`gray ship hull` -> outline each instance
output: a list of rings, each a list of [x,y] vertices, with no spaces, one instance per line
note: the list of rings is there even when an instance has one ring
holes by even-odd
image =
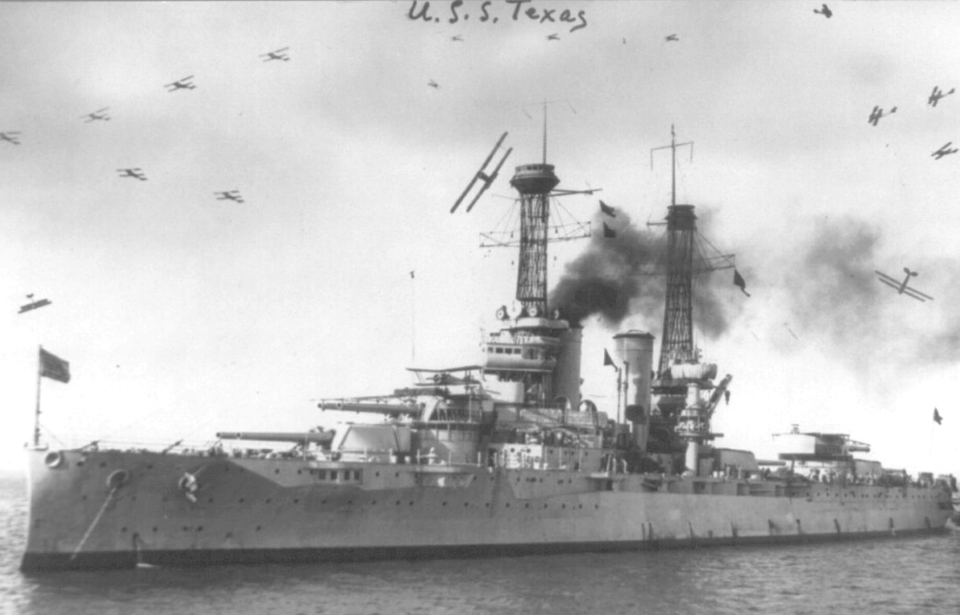
[[[579,471],[366,462],[348,463],[111,451],[29,451],[30,515],[27,545],[21,568],[26,571],[133,567],[137,565],[198,566],[237,563],[347,561],[411,558],[473,557],[589,551],[610,551],[858,539],[942,532],[951,513],[950,490],[940,487],[848,485],[767,480],[732,480],[583,472]]]

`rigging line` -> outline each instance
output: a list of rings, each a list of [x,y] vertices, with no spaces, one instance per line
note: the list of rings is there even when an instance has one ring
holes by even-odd
[[[521,224],[522,210],[521,199],[514,199],[514,203],[508,212],[510,216],[508,222],[509,228],[514,229],[519,233]]]
[[[66,442],[60,438],[42,423],[38,423],[39,427],[45,432],[47,436],[52,438],[58,441],[63,448],[68,448]]]
[[[119,487],[114,486],[111,489],[106,499],[94,519],[70,557],[71,561],[75,559],[96,526],[99,522],[107,507],[107,506]]]
[[[572,219],[577,220],[565,207],[564,208],[559,200],[560,199],[552,198],[550,200],[551,203],[557,211],[558,216],[556,217],[560,218],[560,212],[565,214]]]
[[[555,228],[560,228],[565,230],[571,228],[582,231],[589,229],[589,223],[585,223],[578,220],[556,199],[552,199],[554,205],[556,209],[558,222]],[[567,218],[573,221],[568,223],[561,214],[566,214]]]
[[[136,418],[130,423],[101,436],[101,439],[109,439],[117,434],[146,420],[161,412],[169,409],[174,406],[177,402],[172,402],[161,407],[143,416]]]
[[[501,234],[506,235],[511,231],[507,230],[514,228],[516,225],[514,218],[519,216],[518,212],[519,208],[517,205],[519,201],[514,198],[514,205],[507,209],[504,213],[500,220],[495,225],[493,230],[488,233],[481,233],[481,237],[488,235]],[[503,230],[498,230],[502,228]]]
[[[191,439],[193,435],[200,431],[209,431],[211,426],[214,422],[218,422],[222,420],[220,416],[215,413],[212,415],[207,415],[205,419],[194,426],[192,430],[184,434],[181,432],[183,442]],[[204,440],[203,443],[210,442],[212,440]],[[221,440],[217,438],[212,441]]]
[[[699,263],[697,266],[702,266],[701,272],[705,271],[710,272],[721,269],[728,268],[717,263],[718,263],[720,259],[716,257],[708,257],[700,241],[694,241],[696,253]]]
[[[499,228],[500,225],[504,223],[507,218],[512,215],[513,212],[516,207],[516,198],[512,199],[514,202],[512,206],[506,210],[501,218],[497,223],[494,228]]]
[[[730,266],[735,267],[735,263],[729,255],[725,255],[718,249],[704,236],[698,231],[696,231],[697,235],[698,236],[717,253],[719,257],[727,261]]]

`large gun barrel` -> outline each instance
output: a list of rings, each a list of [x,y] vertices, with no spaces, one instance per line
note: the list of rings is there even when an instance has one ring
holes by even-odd
[[[331,430],[329,431],[313,432],[216,432],[217,438],[232,440],[245,440],[279,442],[329,444],[333,439],[335,432]]]
[[[323,410],[333,410],[383,414],[393,416],[398,416],[404,414],[419,414],[419,409],[415,407],[401,404],[395,404],[360,402],[326,401],[318,404],[318,407]]]

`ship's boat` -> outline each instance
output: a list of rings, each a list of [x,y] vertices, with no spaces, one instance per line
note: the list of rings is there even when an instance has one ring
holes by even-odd
[[[870,450],[841,434],[791,432],[777,438],[783,446],[779,460],[758,460],[751,451],[715,447],[710,421],[731,381],[729,374],[716,383],[717,365],[700,363],[691,349],[676,343],[670,352],[686,358],[654,370],[652,333],[628,330],[614,336],[614,361],[622,372],[624,423],[580,396],[581,327],[547,308],[541,290],[520,278],[517,308],[497,311],[499,329],[484,338],[480,363],[448,369],[413,369],[414,382],[386,396],[321,401],[321,410],[369,415],[378,420],[296,432],[221,431],[203,448],[176,446],[161,450],[122,450],[101,444],[58,451],[38,443],[28,450],[30,523],[22,569],[32,571],[138,566],[192,566],[239,562],[345,561],[400,558],[478,556],[838,540],[942,532],[951,513],[952,476],[914,478],[853,454]],[[551,164],[519,166],[515,182],[533,225],[546,219],[541,200],[556,184]],[[682,205],[667,217],[691,226],[692,206]]]

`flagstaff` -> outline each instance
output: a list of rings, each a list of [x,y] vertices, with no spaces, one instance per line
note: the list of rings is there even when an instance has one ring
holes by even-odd
[[[43,349],[41,344],[38,354],[37,385],[35,416],[34,439],[34,448],[39,448],[40,432],[40,404],[41,378],[46,377],[66,384],[70,382],[69,362],[62,359]]]
[[[41,386],[42,364],[42,360],[43,352],[42,345],[39,345],[37,372],[36,396],[35,419],[33,444],[34,448],[39,448],[40,430],[40,400]]]

